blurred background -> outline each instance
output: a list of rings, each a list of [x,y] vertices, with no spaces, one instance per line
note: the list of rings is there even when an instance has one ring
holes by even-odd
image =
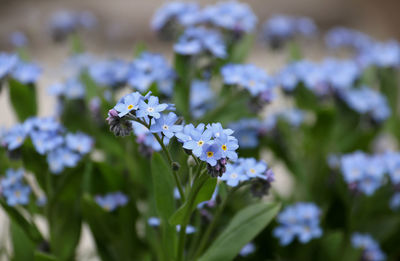
[[[170,60],[172,55],[171,48],[172,42],[160,42],[150,28],[150,21],[154,13],[165,1],[157,0],[146,1],[112,0],[68,0],[63,1],[49,0],[0,0],[0,51],[12,51],[13,47],[9,40],[11,33],[18,31],[22,32],[27,36],[28,42],[27,48],[31,59],[39,64],[44,69],[39,81],[39,89],[40,115],[52,115],[55,107],[54,97],[47,95],[47,87],[63,77],[63,64],[70,53],[69,43],[54,44],[49,32],[49,19],[54,12],[65,10],[74,11],[88,11],[93,13],[97,20],[96,26],[81,35],[86,51],[100,57],[116,57],[128,59],[132,58],[135,44],[145,43],[149,51],[162,53]],[[323,46],[323,32],[335,26],[346,26],[369,34],[379,40],[400,39],[400,1],[396,0],[282,0],[251,0],[246,2],[252,7],[259,20],[259,26],[273,14],[283,14],[307,16],[314,20],[319,29],[319,40],[309,39],[303,50],[305,58],[318,59],[330,54]],[[248,61],[264,68],[272,74],[286,62],[286,51],[271,52],[263,43],[257,41]],[[0,95],[0,126],[9,127],[16,121],[9,104],[8,92],[3,91]],[[81,247],[82,253],[80,257],[84,260],[96,260],[88,231],[84,230]],[[0,242],[7,238],[4,223],[4,214],[0,213]],[[198,1],[202,6],[217,1]]]

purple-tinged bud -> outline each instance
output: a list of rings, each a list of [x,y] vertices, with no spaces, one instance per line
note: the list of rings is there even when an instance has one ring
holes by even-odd
[[[211,164],[207,164],[207,168],[208,172],[211,176],[212,177],[220,177],[225,173],[226,169],[225,165],[227,164],[227,159],[225,158],[221,158],[223,159],[218,160],[216,165],[214,166],[209,165]]]
[[[117,136],[126,136],[128,135],[133,131],[132,122],[123,118],[119,118],[118,113],[115,109],[111,109],[108,113],[108,118],[107,116],[106,120],[110,126],[110,131],[111,131]]]

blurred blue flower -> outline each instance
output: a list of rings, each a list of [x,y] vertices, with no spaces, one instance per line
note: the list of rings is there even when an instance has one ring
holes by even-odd
[[[91,137],[81,132],[78,132],[74,134],[68,133],[65,137],[66,146],[70,149],[82,155],[89,153],[92,149],[94,141]]]
[[[40,75],[42,71],[40,67],[33,63],[31,63],[19,62],[16,66],[16,67],[12,72],[12,77],[24,84],[28,84],[35,83]]]
[[[187,226],[185,230],[186,234],[192,234],[196,232],[196,228],[194,226],[188,225]],[[180,229],[181,227],[182,226],[178,225],[176,227],[177,232],[180,232]]]
[[[23,180],[24,174],[24,169],[6,169],[6,176],[0,180],[0,191],[6,199],[7,204],[10,206],[21,205],[25,205],[29,203],[29,197],[31,192],[31,188],[24,184]]]
[[[265,71],[251,64],[244,64],[246,65],[238,64],[228,64],[221,69],[221,73],[223,77],[224,83],[230,85],[237,85],[249,91],[252,96],[257,96],[264,92],[272,92],[272,90],[275,86],[275,83],[273,79],[267,75]]]
[[[257,18],[248,4],[234,1],[227,1],[225,2],[221,2],[205,7],[202,13],[202,22],[209,23],[217,27],[236,32],[246,32],[248,33],[254,31],[257,23]]]
[[[179,2],[170,2],[166,3],[159,8],[154,15],[151,22],[151,26],[153,30],[158,31],[162,30],[168,25],[172,23],[177,23],[185,27],[194,25],[199,22],[201,18],[198,4],[194,3],[186,2]]]
[[[176,76],[174,71],[162,55],[146,52],[142,52],[139,57],[134,60],[130,66],[128,77],[128,84],[141,92],[145,92],[150,88],[152,84],[156,83],[158,88],[160,92],[167,95],[171,95],[173,91],[174,80]]]
[[[191,111],[194,117],[198,118],[202,116],[210,106],[213,106],[209,103],[211,102],[213,97],[214,97],[214,94],[212,90],[208,81],[197,80],[193,80],[191,84],[190,101],[190,105]]]
[[[278,216],[278,222],[280,225],[279,227],[275,228],[273,232],[274,236],[280,239],[280,244],[284,246],[289,244],[297,237],[301,243],[305,244],[309,242],[312,238],[318,238],[322,236],[322,230],[319,225],[319,220],[321,212],[317,205],[313,203],[300,202],[293,205],[286,207]]]
[[[1,188],[3,191],[16,185],[21,182],[24,176],[24,171],[22,168],[18,169],[12,169],[10,168],[6,170],[6,175],[5,177],[1,179],[0,184]]]
[[[130,67],[128,63],[124,61],[115,59],[116,60],[111,60],[96,62],[90,65],[89,69],[89,73],[93,80],[99,85],[103,86],[116,87],[121,86],[125,84],[128,78]]]
[[[154,133],[163,133],[166,137],[171,138],[175,135],[175,133],[182,131],[183,127],[180,125],[175,125],[176,121],[177,122],[178,118],[175,113],[171,112],[169,114],[165,115],[161,115],[161,117],[155,120],[155,124],[154,124],[150,127],[150,131]]]
[[[225,58],[227,54],[226,51],[226,47],[223,39],[221,35],[218,31],[210,29],[203,27],[193,27],[185,30],[183,34],[179,37],[178,41],[174,45],[174,51],[179,54],[184,55],[197,55],[203,53],[209,52],[214,56],[220,58]]]
[[[241,250],[239,254],[240,256],[245,257],[253,253],[254,253],[256,248],[254,243],[250,242],[251,243],[247,243]]]
[[[77,79],[75,78],[71,78],[66,81],[67,82],[61,83],[57,83],[50,86],[48,90],[49,94],[54,95],[58,97],[64,97],[68,99],[81,99],[85,97],[85,89],[84,85]]]
[[[19,148],[24,142],[27,135],[27,133],[23,125],[19,124],[17,124],[6,132],[2,140],[3,144],[7,147],[8,150],[13,150]]]
[[[357,248],[361,248],[363,250],[362,259],[362,260],[375,261],[382,261],[386,259],[385,255],[380,248],[379,244],[369,235],[367,234],[363,234],[356,232],[352,234],[352,236],[351,240],[353,247]]]
[[[22,47],[27,45],[28,41],[27,37],[26,36],[23,32],[18,31],[14,31],[16,32],[11,33],[10,37],[10,41],[13,46],[18,47]]]
[[[64,143],[64,138],[60,135],[57,133],[52,132],[38,131],[35,130],[30,132],[30,136],[35,149],[39,154],[43,155],[48,152],[51,151],[60,146]]]
[[[124,194],[120,192],[115,192],[113,193],[109,193],[105,195],[101,196],[102,195],[97,195],[95,198],[96,203],[101,207],[108,212],[111,212],[115,210],[119,207],[121,207],[125,206],[128,202],[128,197]]]
[[[393,196],[392,196],[390,200],[389,205],[392,210],[399,210],[400,208],[400,192],[395,193]]]
[[[149,226],[153,227],[157,227],[160,226],[161,223],[159,218],[155,217],[150,217],[147,222]]]
[[[1,52],[0,55],[0,80],[5,77],[12,72],[12,71],[18,63],[19,60],[17,55],[13,53],[9,53]]]
[[[328,47],[332,48],[349,47],[354,49],[358,51],[362,51],[370,46],[373,40],[367,35],[358,31],[351,29],[343,27],[335,27],[327,32],[325,36],[325,42]]]
[[[66,167],[73,167],[77,166],[78,163],[81,158],[81,157],[78,153],[74,152],[68,148],[64,147],[60,147],[52,151],[47,154],[47,160],[49,167],[50,171],[55,174],[60,174],[65,168]]]

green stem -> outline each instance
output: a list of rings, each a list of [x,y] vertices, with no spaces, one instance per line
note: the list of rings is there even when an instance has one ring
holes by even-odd
[[[177,261],[182,261],[184,256],[184,251],[186,232],[186,228],[190,220],[192,209],[197,195],[201,188],[207,180],[207,178],[203,178],[205,179],[200,180],[200,185],[196,186],[194,192],[190,194],[189,198],[188,199],[188,206],[184,215],[184,218],[180,228],[178,245],[177,254]],[[201,169],[199,165],[199,169],[195,178],[195,183],[197,179],[199,179],[202,175],[200,175]],[[203,175],[207,175],[208,174],[203,174]]]

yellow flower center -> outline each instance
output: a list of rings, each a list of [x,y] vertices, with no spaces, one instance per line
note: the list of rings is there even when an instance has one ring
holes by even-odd
[[[199,146],[202,146],[204,143],[205,142],[201,140],[197,142],[198,147]]]
[[[236,179],[238,176],[238,174],[236,173],[232,173],[230,176],[231,179]]]
[[[253,169],[250,169],[250,172],[253,174],[256,172],[255,169],[251,168]]]
[[[214,154],[214,152],[210,151],[207,152],[207,157],[209,158],[213,156]]]
[[[254,80],[250,80],[252,81],[248,81],[250,82],[248,83],[250,87],[256,86],[254,85],[256,84]]]
[[[21,196],[21,192],[18,190],[17,189],[14,193],[17,198],[19,198]]]
[[[169,129],[168,125],[164,124],[162,128],[165,130],[168,130]]]
[[[154,108],[152,107],[148,107],[147,110],[149,112],[153,112],[154,110]]]
[[[225,145],[223,145],[221,146],[222,150],[226,151],[227,150],[227,146]]]
[[[131,104],[127,107],[129,111],[130,110],[133,109],[134,106]]]

